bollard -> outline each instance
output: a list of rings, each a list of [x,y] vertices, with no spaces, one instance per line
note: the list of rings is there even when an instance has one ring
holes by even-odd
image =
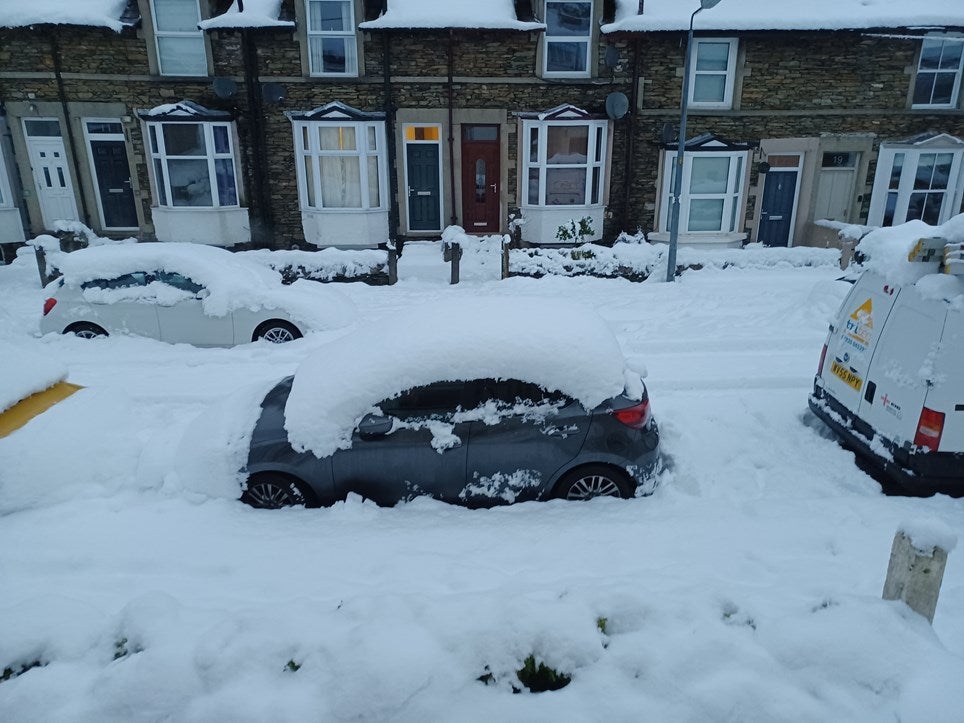
[[[913,539],[919,536],[901,529],[896,534],[894,539],[882,596],[884,600],[902,600],[913,610],[932,623],[936,609],[949,549],[953,548],[954,542],[934,543],[929,539],[923,541]]]
[[[505,279],[509,278],[509,263],[510,249],[509,247],[512,240],[510,236],[507,234],[503,236],[501,247],[501,279]]]
[[[398,255],[397,250],[391,246],[388,249],[388,281],[389,285],[394,285],[397,281],[397,271]]]
[[[41,246],[37,245],[34,247],[36,259],[42,287],[46,286],[50,280],[47,275],[46,256],[45,251]]]
[[[460,243],[451,243],[449,252],[451,261],[451,271],[450,284],[455,284],[459,283],[459,264],[462,253],[462,249]]]

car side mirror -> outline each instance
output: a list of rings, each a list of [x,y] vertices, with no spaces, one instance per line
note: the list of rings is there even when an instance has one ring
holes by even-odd
[[[205,288],[201,288],[196,294],[196,298],[201,299],[205,299],[210,296],[210,291]]]
[[[379,414],[369,413],[364,416],[358,425],[358,432],[364,438],[369,438],[383,436],[389,433],[393,426],[393,419]]]

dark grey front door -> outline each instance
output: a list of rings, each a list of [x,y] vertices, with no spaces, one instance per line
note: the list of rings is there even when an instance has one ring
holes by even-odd
[[[766,176],[763,196],[758,241],[768,246],[787,246],[790,238],[798,176],[798,170],[776,170],[772,168]]]
[[[441,231],[440,185],[439,176],[439,145],[424,143],[414,143],[406,145],[406,157],[408,184],[408,221],[410,231]]]
[[[124,141],[90,139],[90,144],[100,201],[103,212],[103,223],[106,228],[134,228],[138,226],[130,173]]]

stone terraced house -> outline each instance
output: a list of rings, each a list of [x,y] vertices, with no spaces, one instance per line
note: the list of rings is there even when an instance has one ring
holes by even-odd
[[[688,129],[682,179],[680,243],[712,246],[821,244],[835,236],[818,219],[885,226],[917,218],[936,224],[961,211],[964,192],[964,3],[956,0],[862,2],[858,0],[726,0],[695,15],[699,0],[39,0],[0,3],[0,243],[15,243],[72,219],[108,236],[276,248],[373,247],[398,238],[436,238],[451,223],[477,234],[507,233],[511,218],[522,218],[521,237],[530,243],[559,243],[558,229],[570,220],[588,219],[589,239],[610,241],[622,231],[644,231],[650,240],[665,240],[684,74],[688,72]]]

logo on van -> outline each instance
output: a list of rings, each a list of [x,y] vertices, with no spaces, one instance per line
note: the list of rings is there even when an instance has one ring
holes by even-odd
[[[858,350],[862,352],[866,350],[873,332],[872,299],[870,297],[854,311],[847,320],[845,341]]]

